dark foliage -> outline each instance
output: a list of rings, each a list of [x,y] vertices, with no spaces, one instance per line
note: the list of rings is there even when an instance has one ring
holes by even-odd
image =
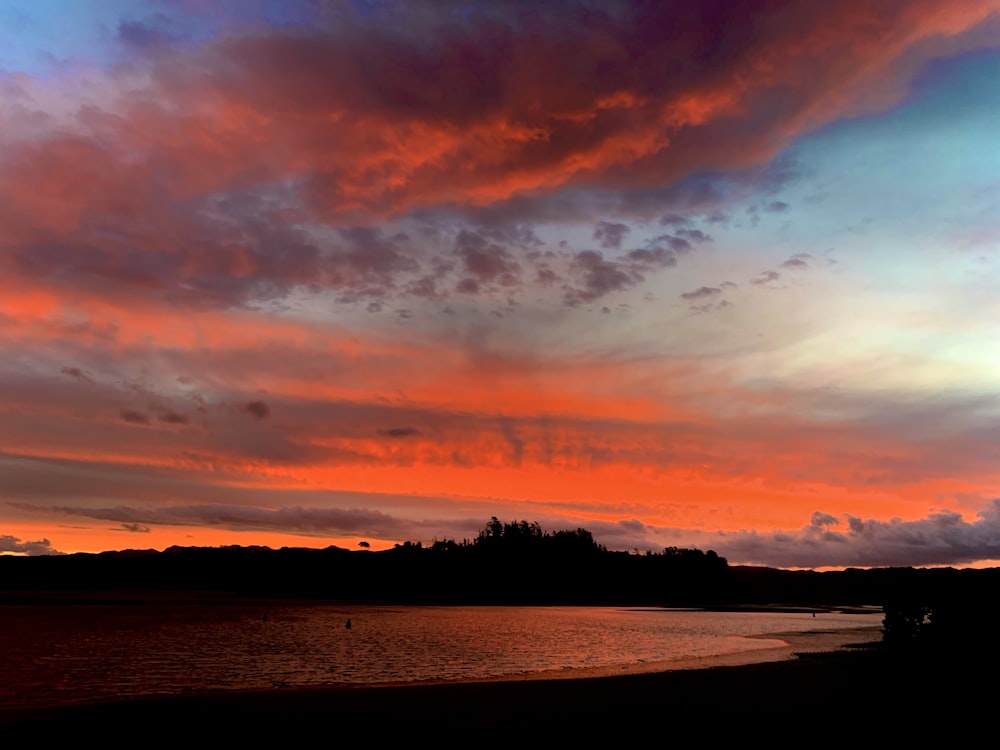
[[[962,652],[973,652],[976,663],[1000,659],[995,633],[1000,617],[1000,569],[904,568],[853,569],[824,572],[783,570],[737,566],[730,568],[735,599],[744,603],[782,603],[804,605],[868,604],[881,606],[883,610],[883,642],[895,652],[919,651],[948,658]]]
[[[91,599],[114,601],[120,591],[195,591],[259,597],[302,598],[346,601],[459,604],[584,604],[724,607],[742,605],[828,606],[875,605],[883,607],[885,643],[899,649],[942,649],[944,644],[980,644],[989,640],[1000,617],[1000,569],[976,570],[890,568],[823,572],[732,566],[711,550],[668,548],[659,553],[633,554],[606,550],[585,528],[544,532],[538,524],[521,521],[506,523],[492,517],[473,540],[440,540],[428,545],[410,541],[385,551],[325,549],[243,547],[181,548],[34,557],[0,556],[0,603],[44,598],[44,592],[86,592]]]
[[[429,546],[408,542],[382,552],[355,552],[333,547],[321,550],[290,548],[275,550],[257,547],[179,548],[31,558],[9,557],[0,559],[0,591],[61,591],[168,590],[218,591],[253,596],[434,603],[501,604],[714,604],[727,598],[730,582],[726,560],[711,551],[668,549],[659,554],[634,555],[606,550],[584,529],[544,532],[537,523],[520,522],[504,523],[493,517],[473,541],[442,540]]]

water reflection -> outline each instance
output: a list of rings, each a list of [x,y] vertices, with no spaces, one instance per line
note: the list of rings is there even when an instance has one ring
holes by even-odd
[[[774,647],[777,641],[746,638],[760,633],[863,627],[878,624],[878,616],[837,614],[720,613],[567,607],[400,607],[268,606],[266,618],[257,606],[193,605],[0,607],[0,641],[5,645],[0,664],[6,679],[0,683],[0,703],[10,707],[138,695],[281,687],[480,679],[548,671],[610,667],[703,657]]]

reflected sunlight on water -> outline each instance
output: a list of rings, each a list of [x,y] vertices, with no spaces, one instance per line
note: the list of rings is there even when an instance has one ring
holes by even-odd
[[[623,668],[773,648],[782,642],[748,637],[779,632],[861,628],[879,624],[880,617],[865,614],[711,612],[587,607],[401,607],[309,605],[266,607],[249,605],[114,605],[0,606],[0,666],[5,678],[0,684],[0,705],[10,708],[141,695],[290,687],[484,679],[576,669]]]

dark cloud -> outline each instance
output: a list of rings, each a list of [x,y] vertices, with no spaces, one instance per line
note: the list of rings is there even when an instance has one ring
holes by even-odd
[[[151,530],[149,526],[137,523],[121,523],[121,529],[133,533],[150,533]]]
[[[809,268],[809,260],[813,257],[807,253],[796,253],[781,264],[781,267],[796,270],[800,270]]]
[[[821,528],[825,526],[835,525],[839,523],[838,519],[835,516],[818,511],[817,511],[812,514],[810,521],[810,525],[814,528]]]
[[[669,213],[660,217],[659,222],[661,225],[665,225],[681,227],[687,226],[690,222],[690,219],[686,216],[675,213]]]
[[[839,517],[819,511],[813,513],[808,524],[799,530],[759,533],[755,531],[723,532],[704,532],[649,525],[633,518],[614,522],[588,520],[584,525],[593,532],[596,539],[611,549],[661,550],[665,546],[687,546],[715,550],[732,564],[762,565],[781,568],[868,567],[948,565],[955,566],[1000,558],[1000,503],[999,499],[990,502],[974,521],[967,521],[953,511],[938,511],[916,521],[875,521],[849,515]]]
[[[85,382],[92,383],[93,381],[89,375],[78,367],[65,367],[61,369],[61,373]]]
[[[671,250],[660,247],[651,247],[653,248],[631,250],[626,254],[625,259],[635,270],[644,271],[673,267],[677,262],[675,253]]]
[[[682,228],[677,230],[677,235],[682,238],[698,243],[711,242],[712,238],[711,236],[698,229],[688,229]]]
[[[365,284],[380,283],[392,287],[397,274],[418,272],[420,266],[405,246],[408,241],[405,235],[385,236],[380,230],[367,227],[340,228],[338,232],[347,244],[340,252],[330,256],[327,262],[332,282],[338,286],[356,287],[360,281]]]
[[[722,300],[716,303],[709,303],[698,305],[691,305],[689,309],[697,313],[702,313],[702,314],[725,309],[732,306],[732,303],[726,300]]]
[[[558,274],[545,264],[539,264],[537,271],[536,282],[543,286],[550,286],[561,280],[561,278]]]
[[[172,411],[166,411],[158,415],[159,421],[170,424],[187,424],[190,422],[190,418],[183,414]]]
[[[524,457],[525,444],[524,440],[519,434],[514,420],[508,419],[503,419],[500,423],[500,430],[509,447],[509,464],[515,466],[520,466]]]
[[[407,427],[403,427],[399,428],[392,428],[380,431],[379,434],[393,438],[405,438],[419,435],[422,433],[415,428]]]
[[[481,526],[481,521],[417,521],[400,518],[371,509],[348,509],[289,507],[274,509],[236,505],[204,504],[158,508],[144,508],[125,506],[96,508],[72,506],[33,507],[34,511],[55,513],[120,523],[122,528],[154,525],[199,526],[223,528],[235,531],[267,531],[322,536],[361,536],[380,539],[425,539],[449,530],[459,530],[472,537]],[[46,541],[22,544],[13,537],[0,536],[0,551],[6,545],[13,548],[6,551],[25,551],[13,547],[35,545],[33,554],[53,554]]]
[[[630,288],[642,280],[641,276],[622,264],[605,259],[599,251],[585,250],[576,254],[572,262],[571,271],[581,279],[582,287],[572,288],[567,292],[566,301],[571,305],[595,300],[609,293]]]
[[[753,532],[719,533],[716,549],[730,560],[779,567],[846,567],[956,565],[983,560],[1000,559],[1000,500],[993,500],[975,521],[966,521],[954,511],[937,511],[917,521],[878,521],[847,515],[840,518],[821,512],[814,512],[809,524],[798,531],[763,534]]]
[[[216,195],[175,205],[163,202],[141,207],[146,188],[133,188],[134,196],[105,200],[130,203],[125,214],[110,213],[97,195],[91,197],[100,205],[89,209],[95,218],[77,228],[72,236],[25,241],[10,251],[14,265],[25,276],[50,285],[88,291],[119,300],[158,298],[173,305],[204,307],[241,305],[248,300],[281,298],[297,287],[317,283],[338,287],[359,282],[359,274],[345,273],[342,269],[353,256],[322,266],[323,252],[301,230],[270,215],[262,189]],[[103,151],[94,154],[80,141],[69,151],[85,162],[81,172],[101,171],[100,161],[114,158]],[[60,178],[73,182],[79,175],[63,174]],[[174,244],[165,248],[166,236]],[[115,190],[127,190],[126,186],[115,186]]]
[[[654,238],[650,243],[655,247],[666,247],[677,253],[685,253],[691,251],[693,248],[689,240],[681,236],[676,236],[665,234]]]
[[[246,403],[242,408],[243,411],[258,420],[264,419],[270,416],[271,412],[270,408],[267,403],[258,400],[254,400]]]
[[[36,541],[23,541],[19,538],[11,535],[4,535],[0,534],[0,553],[16,553],[30,556],[47,555],[60,555],[62,553],[52,548],[51,543],[48,539],[43,539]]]
[[[499,226],[485,227],[480,230],[481,234],[485,237],[501,244],[517,247],[528,250],[537,248],[545,244],[537,235],[531,226],[503,224]]]
[[[765,285],[780,279],[780,273],[772,270],[768,270],[760,273],[758,276],[750,280],[750,283],[757,285]]]
[[[406,288],[406,292],[415,297],[419,297],[431,299],[439,296],[436,278],[429,276],[425,276],[410,283]]]
[[[764,211],[775,213],[779,213],[787,211],[789,207],[788,203],[780,201],[774,201],[767,204],[763,207]]]
[[[507,248],[490,241],[487,237],[480,233],[462,229],[455,240],[455,251],[463,260],[466,273],[480,283],[497,283],[505,287],[517,286],[520,282],[520,265],[513,257]]]
[[[763,168],[759,183],[762,190],[773,193],[800,179],[803,174],[802,164],[797,154],[793,148],[778,155]]]
[[[710,287],[702,286],[695,290],[680,294],[681,298],[690,301],[705,299],[713,297],[722,293],[721,287]]]
[[[140,424],[144,425],[149,424],[150,420],[149,416],[143,413],[134,410],[126,409],[122,409],[120,412],[120,416],[123,421],[135,424]]]
[[[610,249],[620,247],[625,236],[629,234],[631,230],[627,225],[620,223],[615,223],[604,221],[599,221],[593,234],[593,238],[599,241],[602,248]]]

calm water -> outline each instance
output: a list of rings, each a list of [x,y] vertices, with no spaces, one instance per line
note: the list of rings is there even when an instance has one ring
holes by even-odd
[[[840,614],[722,613],[570,607],[383,607],[287,606],[268,607],[266,622],[262,606],[189,604],[128,606],[0,606],[0,707],[15,708],[130,696],[302,686],[350,685],[448,680],[468,680],[592,668],[620,668],[774,648],[782,641],[746,637],[779,632],[857,628],[879,624],[878,616]]]

